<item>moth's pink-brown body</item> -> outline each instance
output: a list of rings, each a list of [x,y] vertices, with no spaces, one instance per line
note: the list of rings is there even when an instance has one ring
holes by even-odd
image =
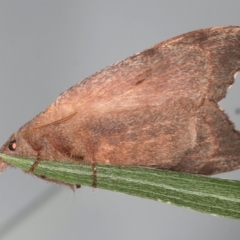
[[[83,163],[96,163],[116,165],[145,166],[193,173],[212,174],[232,170],[240,167],[240,135],[223,111],[219,108],[218,103],[226,94],[227,88],[234,82],[234,75],[240,68],[240,27],[217,27],[192,32],[173,38],[106,68],[81,82],[61,94],[55,102],[29,122],[10,138],[0,151],[7,154],[47,160],[72,161]],[[9,145],[16,140],[16,151],[9,150]],[[1,162],[2,166],[7,166],[5,162]]]

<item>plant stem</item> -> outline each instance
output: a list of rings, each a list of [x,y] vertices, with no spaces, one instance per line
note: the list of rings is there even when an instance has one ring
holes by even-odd
[[[169,203],[190,208],[202,212],[233,218],[240,219],[240,182],[238,181],[213,178],[190,174],[148,168],[136,167],[124,167],[104,165],[97,165],[97,187],[100,188],[136,196]],[[79,165],[72,163],[62,163],[55,161],[42,161],[35,169],[34,174],[40,176],[44,176],[48,179],[68,184],[92,186],[92,169],[90,165]],[[13,166],[18,167],[25,171],[29,170],[34,161],[33,159],[8,156],[0,153],[2,159]]]

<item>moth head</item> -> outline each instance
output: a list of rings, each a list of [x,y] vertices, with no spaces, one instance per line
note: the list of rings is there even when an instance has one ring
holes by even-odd
[[[11,136],[8,141],[4,144],[0,151],[2,153],[7,154],[5,155],[10,155],[24,157],[36,158],[37,154],[37,153],[32,147],[29,143],[29,142],[25,140],[23,132],[19,131]]]

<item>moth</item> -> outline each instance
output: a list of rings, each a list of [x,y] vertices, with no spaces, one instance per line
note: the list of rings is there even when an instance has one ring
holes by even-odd
[[[240,27],[228,26],[193,31],[160,43],[144,51],[106,68],[82,81],[64,92],[44,111],[23,126],[3,145],[0,152],[10,155],[35,158],[35,162],[28,171],[33,172],[38,163],[43,160],[91,164],[96,172],[96,164],[106,164],[126,166],[143,166],[206,175],[229,171],[240,167],[240,134],[224,112],[219,108],[218,103],[226,94],[227,88],[234,83],[234,76],[240,69]],[[7,163],[1,160],[0,165],[1,170],[7,167]]]

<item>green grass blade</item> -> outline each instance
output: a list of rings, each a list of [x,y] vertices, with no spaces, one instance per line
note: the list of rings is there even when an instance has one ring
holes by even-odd
[[[100,188],[124,193],[144,198],[165,202],[169,202],[176,205],[190,208],[202,212],[233,218],[240,219],[240,182],[238,181],[213,178],[196,175],[147,168],[133,167],[125,167],[102,165],[97,165],[97,187]],[[35,169],[34,174],[42,176],[68,184],[72,184],[90,186],[92,185],[92,169],[90,165],[79,165],[71,163],[62,163],[55,161],[42,161]],[[13,166],[18,167],[25,171],[29,170],[34,161],[33,159],[14,157],[0,154],[1,158]]]

